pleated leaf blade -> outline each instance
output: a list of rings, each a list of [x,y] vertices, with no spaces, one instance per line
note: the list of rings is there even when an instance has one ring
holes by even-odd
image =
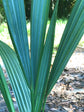
[[[77,0],[77,1],[74,7],[68,22],[67,24],[61,40],[57,53],[56,57],[55,58],[54,62],[50,75],[48,83],[47,92],[47,96],[58,79],[65,67],[67,63],[75,49],[77,45],[82,37],[84,33],[84,0]]]
[[[0,42],[0,55],[2,59],[6,69],[11,83],[15,96],[18,106],[20,112],[24,112],[28,111],[31,112],[31,98],[30,89],[29,89],[27,84],[26,81],[24,74],[21,68],[16,55],[14,51],[7,45],[1,41]]]
[[[6,80],[4,76],[4,74],[0,65],[0,89],[3,96],[6,104],[8,108],[9,112],[15,112],[14,106],[12,101],[10,93],[8,87]]]
[[[33,80],[35,86],[36,82],[36,78],[38,74],[39,67],[42,55],[44,46],[44,42],[45,36],[46,28],[48,17],[49,12],[50,0],[32,0],[32,5],[31,20],[31,62],[32,70],[33,78],[32,76]]]
[[[3,0],[3,4],[5,11],[7,19],[7,20],[9,31],[13,45],[15,50],[21,66],[23,71],[27,78],[29,86],[30,86],[31,77],[30,70],[30,59],[29,52],[28,39],[27,35],[26,22],[25,11],[24,4],[24,0]]]
[[[52,54],[54,41],[55,27],[57,16],[57,12],[59,0],[57,0],[55,9],[51,19],[51,21],[48,32],[46,39],[45,46],[44,47],[43,54],[42,58],[39,72],[39,76],[37,80],[36,94],[35,99],[36,97],[36,104],[35,102],[36,105],[35,106],[36,108],[40,108],[44,99],[46,89],[48,80],[49,74],[51,63]],[[37,110],[39,109],[35,109]]]

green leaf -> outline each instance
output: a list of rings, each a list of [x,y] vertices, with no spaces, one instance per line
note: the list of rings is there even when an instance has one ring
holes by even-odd
[[[46,32],[46,28],[48,17],[49,12],[50,0],[32,0],[32,4],[31,23],[31,53],[29,57],[29,51],[27,35],[26,24],[25,14],[24,7],[24,1],[22,0],[3,0],[4,8],[6,13],[9,30],[14,47],[15,51],[15,52],[5,44],[4,43],[0,41],[0,56],[1,56],[5,66],[15,94],[19,109],[20,112],[37,112],[44,111],[44,106],[46,98],[49,93],[59,77],[73,52],[82,36],[84,32],[84,0],[77,0],[76,4],[73,10],[70,18],[68,23],[66,27],[56,55],[52,69],[50,69],[52,53],[54,40],[55,25],[57,17],[57,14],[58,0],[52,17],[47,36],[47,38],[45,32]]]
[[[68,61],[75,49],[82,36],[84,33],[84,0],[77,0],[77,1],[72,12],[68,22],[67,24],[61,40],[57,53],[56,57],[55,58],[54,62],[49,78],[47,90],[47,96],[58,79],[66,65]]]
[[[11,96],[9,91],[8,86],[5,79],[3,72],[1,68],[1,65],[0,68],[0,89],[5,101],[8,108],[9,112],[15,112],[14,106],[12,101]]]
[[[49,12],[50,0],[32,0],[32,6],[31,21],[31,59],[32,73],[33,75],[32,79],[33,77],[34,87],[36,83],[36,82],[39,69],[39,67],[41,59],[43,53],[44,43],[46,28],[48,17]]]
[[[28,42],[27,33],[26,24],[25,11],[24,4],[24,0],[3,0],[3,3],[7,19],[8,27],[9,27],[9,31],[11,36],[11,41],[12,39],[13,45],[14,47],[20,63],[22,69],[27,78],[29,86],[30,86],[31,77],[30,68],[30,62],[29,51]]]
[[[46,89],[48,80],[50,67],[51,63],[52,54],[54,41],[55,26],[56,23],[57,15],[58,4],[59,0],[57,0],[55,9],[53,15],[51,19],[51,21],[48,32],[47,37],[44,48],[43,53],[43,54],[40,67],[39,74],[37,81],[36,91],[34,92],[36,92],[35,96],[36,100],[36,104],[35,102],[36,106],[35,104],[36,109],[35,110],[39,112],[38,110],[41,108],[43,100],[44,100],[45,91]]]
[[[19,111],[22,112],[27,112],[25,111],[31,112],[31,100],[30,89],[29,89],[27,84],[22,70],[18,61],[17,57],[15,53],[9,46],[4,43],[0,41],[0,55],[3,61],[7,71],[12,87],[13,88],[17,103],[18,103]]]

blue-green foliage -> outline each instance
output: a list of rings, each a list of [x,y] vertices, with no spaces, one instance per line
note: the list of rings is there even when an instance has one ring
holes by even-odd
[[[54,85],[57,81],[65,67],[68,61],[75,49],[82,36],[84,33],[84,0],[77,0],[77,1],[72,12],[61,39],[55,58],[54,62],[51,69],[51,63],[53,48],[54,41],[55,27],[57,16],[58,6],[59,0],[57,0],[54,11],[52,16],[47,34],[46,35],[46,30],[49,12],[50,0],[33,0],[32,3],[31,15],[31,19],[30,26],[31,24],[30,33],[30,51],[29,49],[27,33],[26,24],[26,18],[25,14],[24,1],[22,0],[16,0],[18,1],[12,0],[3,0],[4,7],[7,19],[8,27],[12,42],[14,47],[14,51],[7,45],[1,41],[0,42],[0,55],[4,63],[8,73],[15,95],[18,105],[19,111],[22,112],[44,112],[44,108],[46,100],[47,97]]]

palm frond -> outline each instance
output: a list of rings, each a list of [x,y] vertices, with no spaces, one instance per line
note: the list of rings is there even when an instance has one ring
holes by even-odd
[[[0,55],[2,59],[8,74],[12,87],[14,91],[15,96],[18,104],[19,110],[21,112],[25,112],[29,110],[29,112],[31,111],[31,96],[30,89],[29,89],[24,76],[23,72],[19,63],[17,57],[15,53],[9,46],[4,43],[0,41]]]
[[[36,83],[36,80],[38,74],[39,68],[39,67],[41,59],[43,53],[44,43],[46,28],[48,18],[49,10],[50,0],[33,0],[32,2],[32,6],[31,21],[31,61],[32,71],[33,77],[34,87]]]
[[[28,42],[27,32],[26,25],[25,11],[24,4],[24,0],[3,0],[3,3],[7,19],[8,27],[9,27],[9,31],[11,36],[11,41],[12,39],[13,45],[15,50],[20,63],[22,69],[27,78],[29,87],[30,85],[31,78],[30,61],[29,51]]]
[[[84,33],[84,0],[77,0],[77,1],[72,12],[69,20],[67,24],[61,40],[57,53],[56,57],[55,58],[54,62],[49,78],[47,92],[47,96],[58,79],[62,72],[69,59],[74,51],[77,45],[81,38]]]
[[[7,83],[5,79],[4,74],[0,65],[0,89],[5,101],[8,108],[9,112],[15,112],[14,106],[12,101],[10,93],[8,87]]]
[[[39,72],[39,75],[37,79],[37,83],[35,89],[36,89],[35,94],[36,104],[35,102],[36,105],[35,106],[36,108],[41,108],[41,107],[44,97],[47,85],[48,77],[49,77],[49,73],[51,62],[53,47],[54,39],[55,27],[57,16],[57,12],[58,4],[59,0],[57,0],[55,9],[53,15],[51,19],[51,21],[48,32],[46,41],[44,47],[42,58]],[[39,109],[35,109],[37,110]]]

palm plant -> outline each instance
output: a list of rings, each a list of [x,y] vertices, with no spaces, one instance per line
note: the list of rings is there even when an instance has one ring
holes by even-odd
[[[30,45],[30,49],[29,51],[27,32],[26,26],[26,22],[24,6],[24,1],[22,0],[3,0],[3,3],[7,19],[8,27],[11,38],[14,47],[14,51],[7,45],[1,41],[0,42],[0,55],[3,61],[5,66],[12,86],[16,99],[18,106],[20,112],[39,112],[43,111],[44,112],[45,103],[48,95],[56,82],[64,69],[70,57],[74,51],[76,47],[84,32],[84,0],[77,0],[65,29],[56,55],[55,58],[52,68],[51,67],[51,63],[53,47],[54,40],[55,26],[57,17],[57,13],[58,5],[59,0],[57,0],[55,8],[53,13],[48,31],[46,36],[46,29],[48,17],[49,12],[50,0],[32,0],[31,21],[31,26],[30,30],[31,34],[30,41],[31,39]],[[11,110],[8,111],[11,112]]]

